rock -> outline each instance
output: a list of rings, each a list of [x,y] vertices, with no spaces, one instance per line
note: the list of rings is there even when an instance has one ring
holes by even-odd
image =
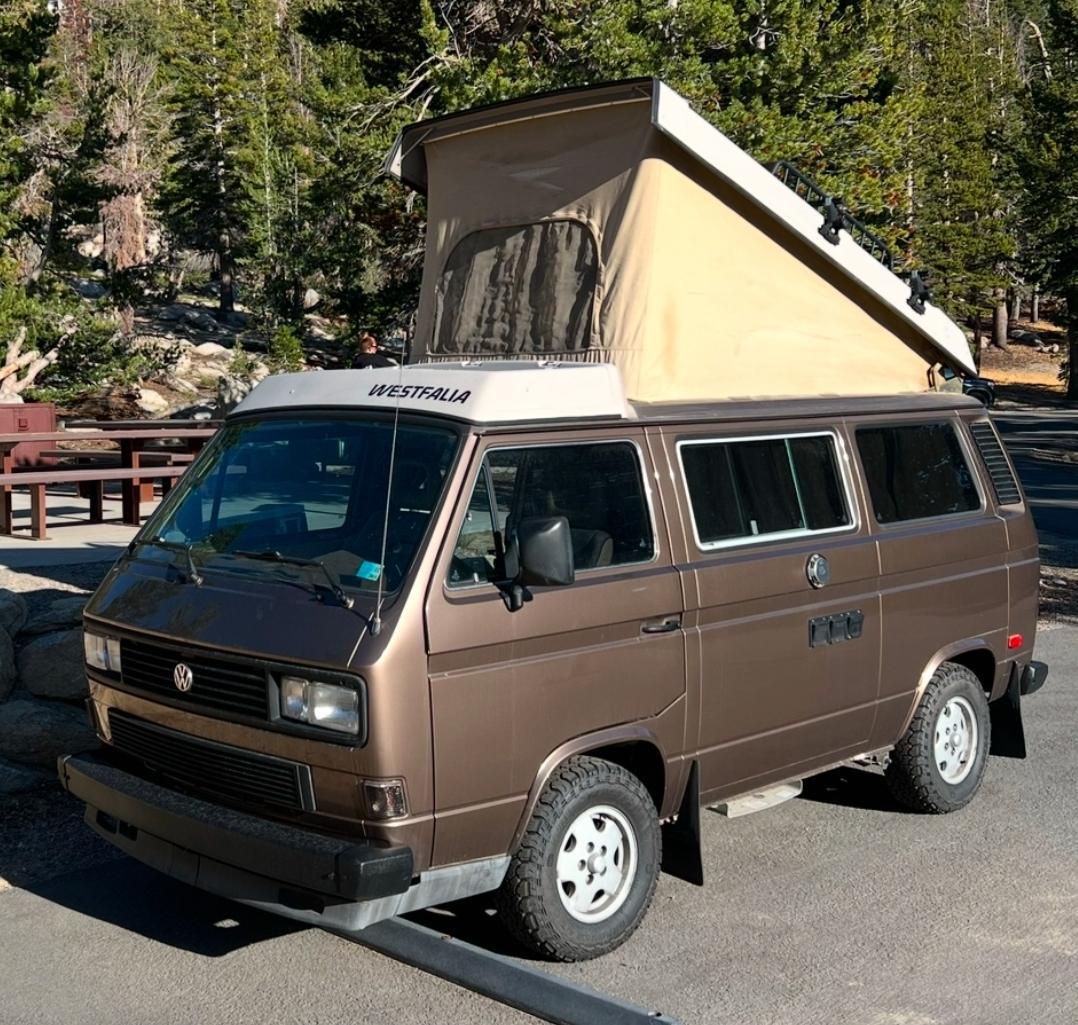
[[[216,416],[222,416],[229,412],[251,392],[255,382],[249,379],[227,375],[220,378],[217,383],[217,395]]]
[[[192,397],[198,395],[198,391],[197,387],[188,381],[174,374],[159,375],[158,379],[163,384],[172,390]]]
[[[194,351],[197,355],[208,358],[214,358],[229,357],[232,352],[224,346],[214,342],[205,342],[194,347]]]
[[[16,393],[0,390],[0,405],[7,404],[17,404],[22,403],[25,401],[22,396]]]
[[[207,384],[213,385],[222,378],[230,377],[228,369],[221,366],[208,365],[197,368],[197,379],[203,387]]]
[[[238,310],[232,310],[218,315],[222,322],[230,327],[243,328],[248,325],[248,315]]]
[[[23,635],[39,635],[73,627],[81,627],[83,610],[88,599],[89,595],[75,595],[54,600],[45,612],[35,616],[24,628]]]
[[[261,362],[257,362],[250,368],[249,376],[252,381],[256,383],[260,382],[272,374],[268,366]]]
[[[214,418],[214,407],[200,403],[178,409],[171,415],[170,419],[210,420]]]
[[[86,239],[78,244],[77,250],[80,255],[87,259],[96,259],[100,257],[104,249],[104,238],[103,233],[98,233]]]
[[[193,309],[189,309],[184,312],[183,319],[188,326],[205,331],[213,331],[218,329],[218,323],[212,315],[201,310]]]
[[[138,396],[136,400],[140,410],[150,414],[158,414],[166,412],[170,407],[169,402],[158,392],[150,388],[140,387],[137,391]]]
[[[99,299],[105,296],[107,290],[100,284],[96,282],[83,279],[75,279],[71,284],[72,289],[83,298],[88,299]]]
[[[5,701],[13,690],[17,677],[17,669],[13,642],[6,630],[0,627],[0,702]]]
[[[73,419],[110,420],[138,418],[144,415],[137,403],[137,390],[109,385],[96,394],[83,396],[71,401],[65,408],[65,414]]]
[[[172,304],[157,311],[155,315],[157,319],[165,321],[177,321],[183,319],[188,311],[186,307],[180,304]]]
[[[317,306],[321,300],[320,292],[312,288],[307,288],[304,293],[303,300],[303,306],[304,310],[310,310]]]
[[[28,615],[28,611],[26,603],[22,596],[17,592],[0,589],[0,625],[13,639],[25,625]]]
[[[20,766],[0,758],[0,798],[11,796],[30,790],[46,782],[55,782],[52,774],[39,769]]]
[[[0,755],[22,765],[32,765],[54,770],[56,758],[61,754],[84,752],[95,747],[98,741],[89,726],[85,712],[82,708],[57,702],[49,702],[30,699],[15,699],[0,706]]]
[[[76,699],[88,696],[88,689],[84,667],[84,654],[81,628],[46,634],[29,643],[18,653],[18,669],[20,684],[37,697],[60,699]]]

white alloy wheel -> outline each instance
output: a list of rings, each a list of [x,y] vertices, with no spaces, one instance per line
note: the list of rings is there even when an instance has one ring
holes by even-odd
[[[952,786],[962,782],[972,770],[978,748],[978,732],[977,719],[969,702],[962,696],[953,696],[945,703],[936,720],[933,749],[936,765],[943,780]]]
[[[565,909],[573,919],[591,925],[609,918],[622,906],[631,890],[638,863],[637,839],[628,818],[619,810],[607,804],[588,808],[572,822],[562,838],[556,864],[556,878],[558,894]]]

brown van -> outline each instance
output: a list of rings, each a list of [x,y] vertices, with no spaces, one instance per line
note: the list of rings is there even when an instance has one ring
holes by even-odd
[[[919,812],[961,809],[980,787],[989,753],[1025,756],[1019,699],[1042,685],[1046,667],[1032,660],[1037,607],[1038,544],[1026,500],[990,420],[975,400],[944,394],[671,404],[628,402],[610,364],[444,363],[272,377],[253,391],[158,509],[86,607],[86,662],[100,753],[60,759],[63,785],[87,804],[87,823],[119,848],[179,880],[304,922],[346,931],[410,910],[494,890],[506,926],[540,954],[568,960],[599,956],[626,940],[646,913],[661,868],[700,883],[699,806],[736,800],[853,760],[875,762],[896,799]]]

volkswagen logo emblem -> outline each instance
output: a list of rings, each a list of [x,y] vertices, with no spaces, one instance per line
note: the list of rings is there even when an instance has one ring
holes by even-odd
[[[182,692],[186,692],[191,689],[193,682],[193,672],[185,663],[178,663],[173,670],[173,677],[174,683],[177,689]]]

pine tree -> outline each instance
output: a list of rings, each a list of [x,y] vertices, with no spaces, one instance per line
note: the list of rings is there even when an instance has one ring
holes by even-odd
[[[176,12],[175,43],[167,55],[170,73],[174,79],[172,100],[174,149],[160,205],[177,243],[215,255],[220,288],[219,307],[223,315],[234,310],[236,270],[256,208],[257,169],[249,143],[259,114],[242,48],[245,5],[237,0],[189,0]]]
[[[1063,297],[1066,305],[1069,348],[1067,367],[1067,398],[1078,399],[1078,162],[1074,159],[1078,151],[1078,0],[1047,0],[1044,27],[1047,55],[1038,73],[1031,80],[1022,167],[1027,182],[1028,218],[1039,260],[1045,268],[1046,283]]]
[[[1006,346],[1007,318],[1005,290],[1011,283],[1016,252],[1013,167],[1008,155],[1013,140],[1017,82],[1015,52],[1006,15],[999,8],[963,0],[939,0],[930,17],[919,18],[909,72],[924,88],[924,115],[910,144],[917,148],[914,182],[912,258],[930,270],[934,296],[954,317],[978,321],[984,310],[994,311],[993,342]]]

